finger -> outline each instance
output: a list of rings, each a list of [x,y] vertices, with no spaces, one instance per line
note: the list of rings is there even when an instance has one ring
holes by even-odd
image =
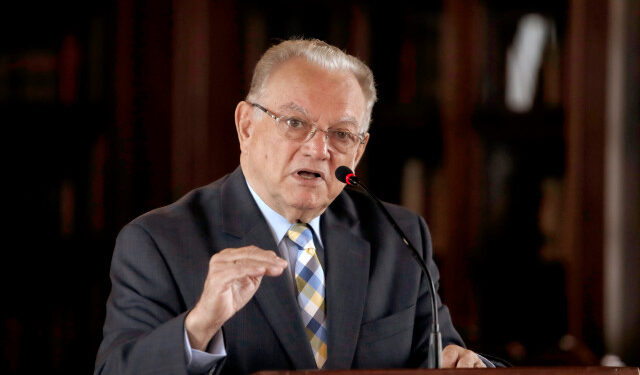
[[[458,353],[459,353],[457,349],[458,347],[454,345],[449,345],[443,349],[442,356],[442,364],[443,368],[455,368],[458,360]]]
[[[225,272],[225,279],[233,280],[243,278],[248,276],[253,277],[257,277],[265,275],[274,276],[280,275],[286,267],[286,264],[274,264],[270,262],[266,262],[261,260],[242,258],[232,262],[218,263],[212,266],[212,277],[215,278],[219,277],[218,273]]]
[[[482,360],[478,359],[478,361],[474,364],[474,368],[485,368],[487,367],[485,363]]]
[[[252,246],[248,246],[235,249],[229,249],[225,254],[228,258],[232,260],[240,258],[250,258],[268,260],[272,260],[278,258],[277,254],[271,250],[265,250],[256,246],[250,245]]]
[[[265,259],[264,257],[257,258],[249,257],[217,257],[213,256],[209,266],[210,272],[221,269],[225,267],[241,265],[247,265],[251,266],[260,265],[268,269],[269,274],[274,272],[278,274],[283,270],[288,267],[288,262],[280,258]]]
[[[462,368],[486,367],[477,355],[477,354],[472,351],[467,349],[463,349],[463,350],[459,356],[458,361],[455,367]]]
[[[456,364],[456,368],[473,368],[476,361],[475,360],[475,354],[469,351],[465,351],[459,356]]]
[[[241,274],[238,270],[231,268],[226,268],[207,278],[202,295],[204,300],[211,301],[218,301],[219,298],[223,298],[222,295],[226,293],[233,292],[239,287],[244,290],[249,291],[257,288],[260,284],[265,270],[246,268]]]
[[[240,269],[242,271],[247,266],[255,269],[259,271],[259,274],[252,274],[252,276],[261,276],[265,275],[270,276],[278,276],[287,268],[288,264],[286,261],[278,262],[275,264],[259,260],[245,259],[239,259],[232,263],[235,267]]]
[[[277,266],[268,266],[252,260],[248,260],[237,263],[227,263],[215,264],[210,268],[204,288],[206,293],[215,295],[226,289],[231,285],[237,282],[244,284],[250,284],[259,285],[262,277],[266,275],[269,276],[278,276],[283,272],[284,268]]]
[[[237,258],[230,262],[223,264],[244,265],[261,265],[265,267],[274,269],[281,270],[288,267],[289,263],[283,259],[276,257],[272,259],[256,258],[247,257],[245,258]]]
[[[276,253],[270,250],[264,250],[254,246],[250,246],[246,247],[233,249],[225,249],[211,258],[221,262],[234,262],[232,261],[248,258],[258,260],[262,260],[266,262],[276,263],[287,262],[277,256]]]

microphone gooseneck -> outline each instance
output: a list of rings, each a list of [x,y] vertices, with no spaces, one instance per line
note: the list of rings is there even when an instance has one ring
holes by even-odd
[[[361,187],[372,199],[388,220],[399,235],[404,243],[411,251],[412,256],[428,279],[431,297],[431,302],[433,318],[432,323],[432,329],[429,341],[428,364],[429,368],[442,368],[442,340],[439,325],[436,295],[433,279],[424,261],[419,253],[400,228],[395,220],[377,197],[364,185],[360,181],[351,169],[345,166],[340,166],[335,170],[335,175],[338,180],[349,185]]]

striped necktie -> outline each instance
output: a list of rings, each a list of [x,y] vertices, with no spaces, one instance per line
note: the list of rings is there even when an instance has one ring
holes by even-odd
[[[294,242],[298,250],[295,268],[295,278],[298,295],[297,299],[301,309],[301,315],[305,328],[318,368],[322,368],[327,359],[327,341],[325,297],[325,283],[323,271],[316,253],[311,230],[305,223],[296,223],[288,230],[287,237]]]

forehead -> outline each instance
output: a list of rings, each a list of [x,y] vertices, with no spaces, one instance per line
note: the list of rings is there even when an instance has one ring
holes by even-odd
[[[275,108],[286,105],[291,109],[302,111],[311,118],[334,122],[339,121],[344,118],[354,118],[361,124],[365,110],[365,102],[364,95],[355,77],[351,72],[340,70],[329,70],[309,62],[302,58],[295,58],[284,62],[272,72],[265,86],[264,99]]]

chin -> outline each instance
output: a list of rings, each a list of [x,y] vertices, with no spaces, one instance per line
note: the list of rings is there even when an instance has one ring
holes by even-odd
[[[318,209],[325,206],[325,205],[315,200],[300,200],[293,203],[292,206],[296,207],[297,209],[304,210],[313,210]]]
[[[291,201],[291,206],[301,210],[310,211],[315,210],[322,209],[326,208],[327,204],[326,203],[326,199],[322,199],[316,196],[303,195],[299,197],[292,202]]]

